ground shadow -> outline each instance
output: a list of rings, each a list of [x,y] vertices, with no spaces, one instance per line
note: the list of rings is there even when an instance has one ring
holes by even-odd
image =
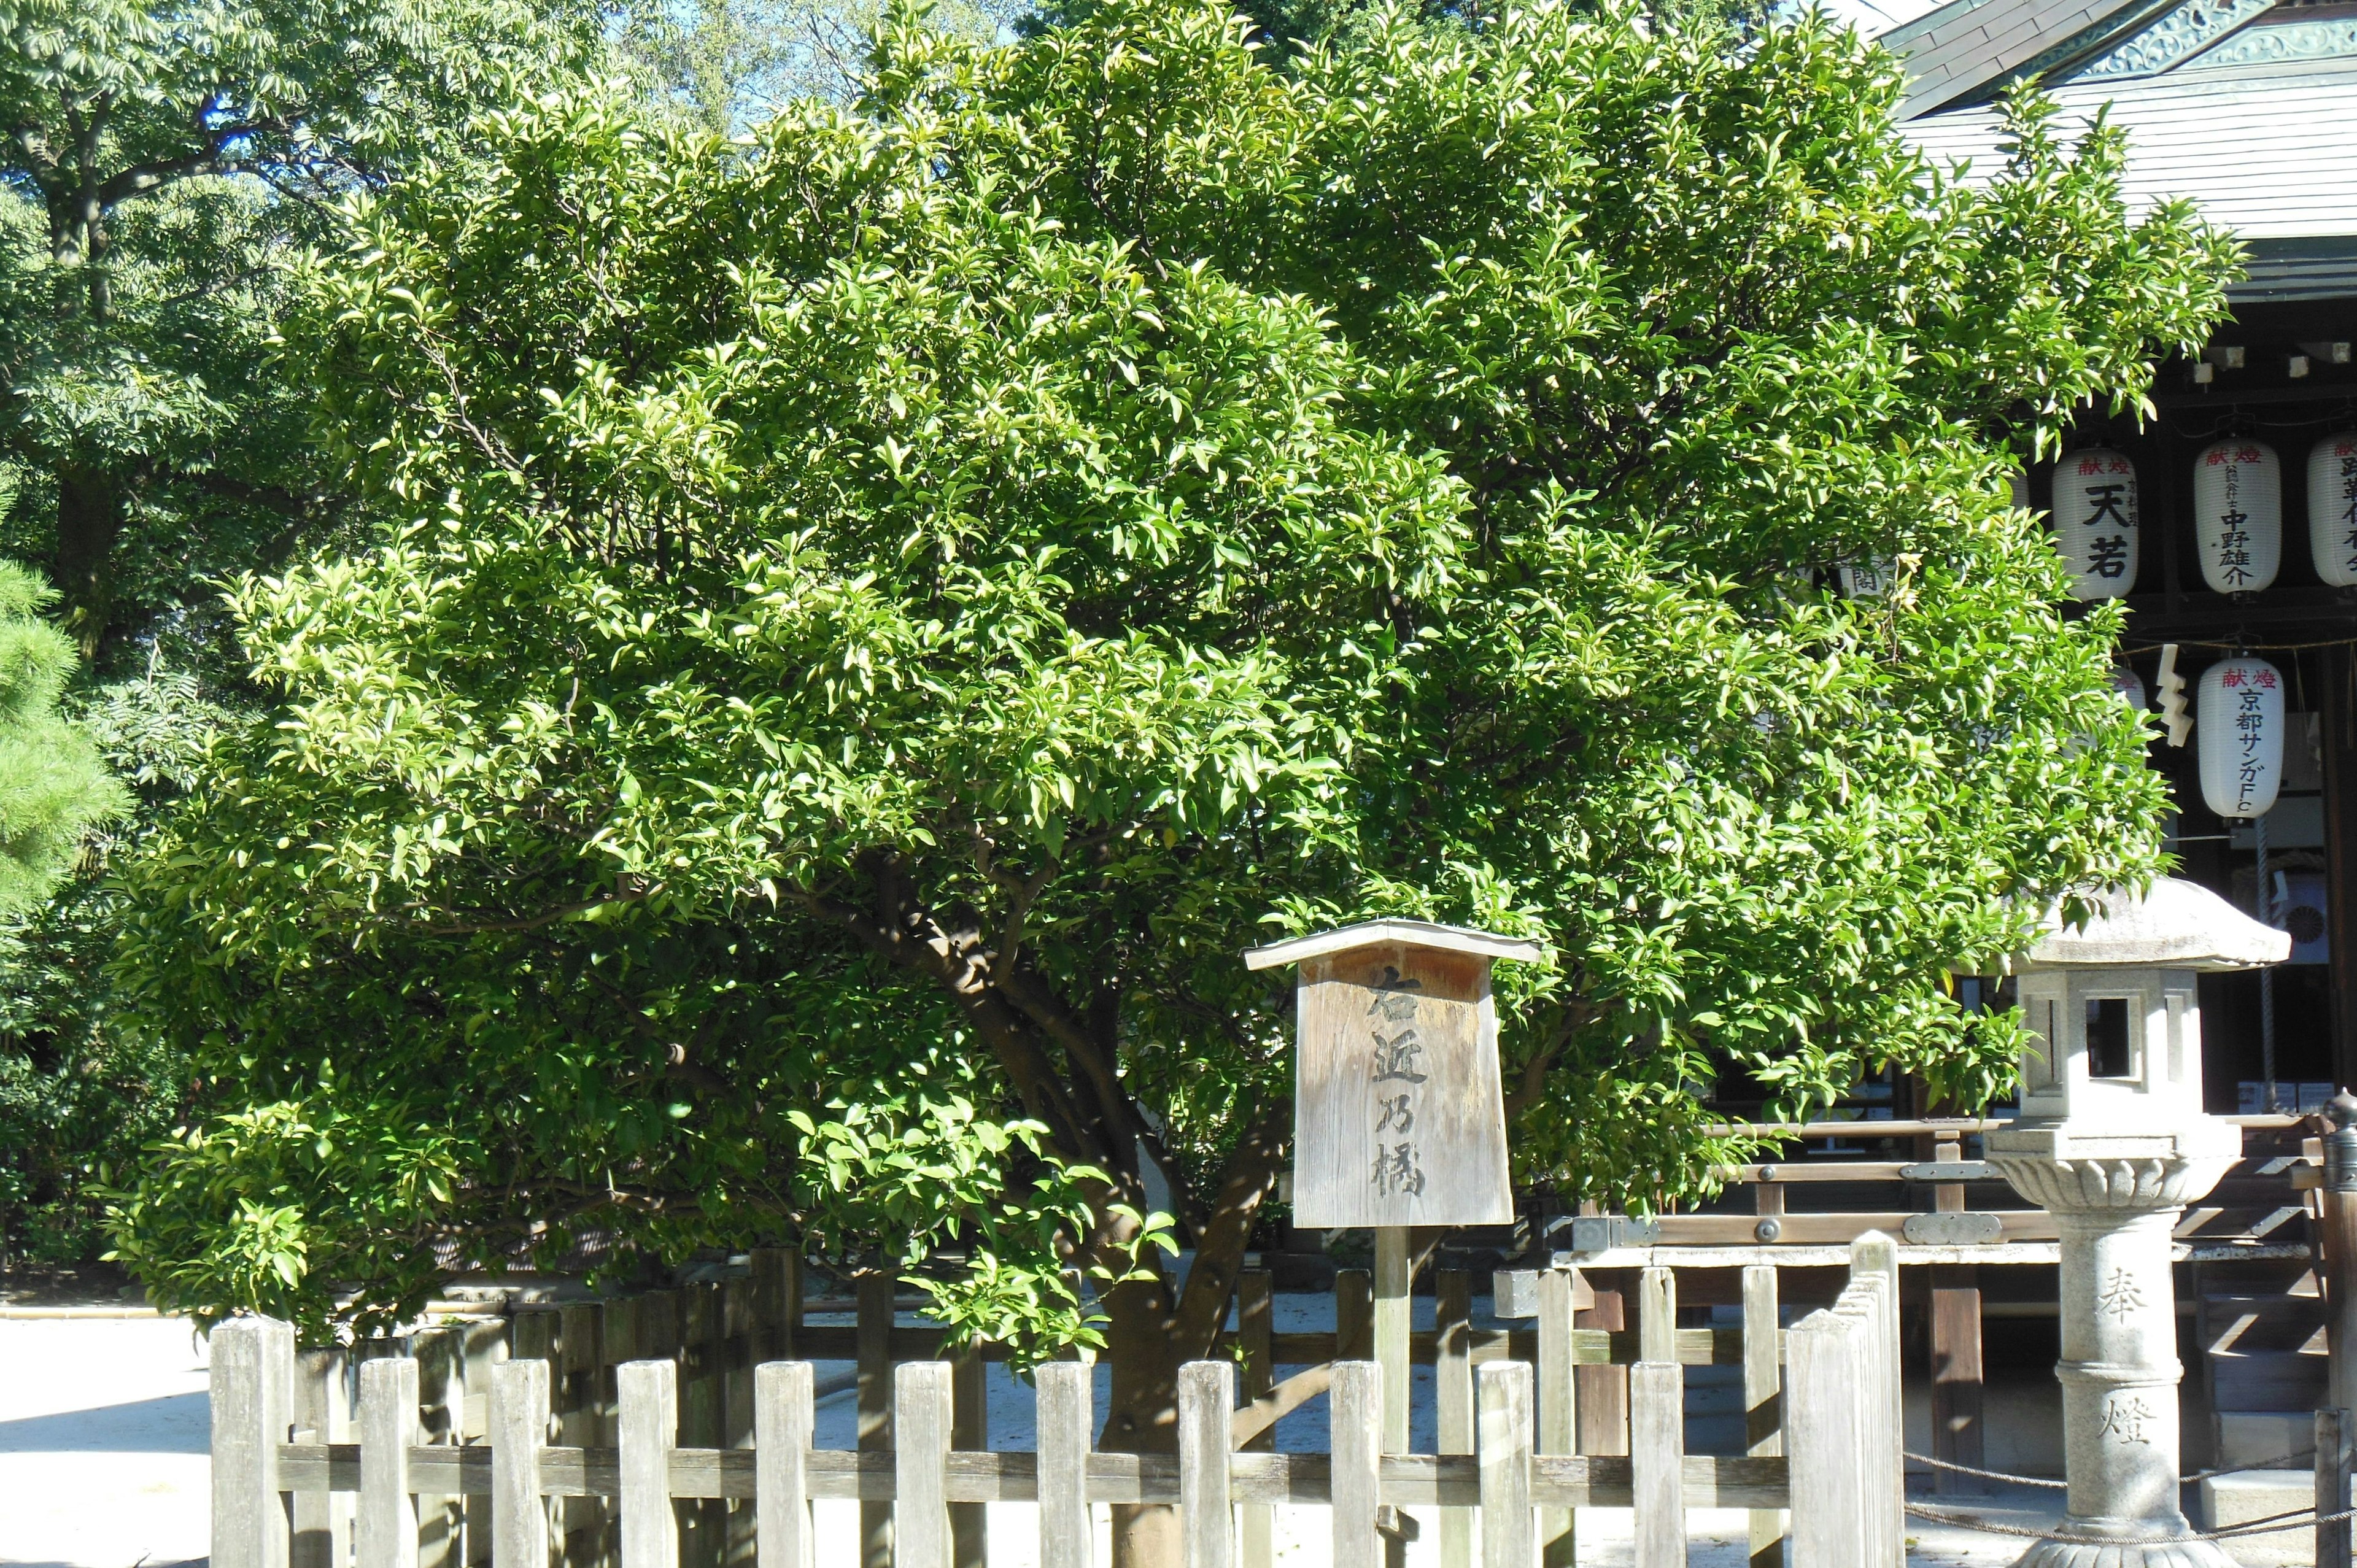
[[[81,1453],[202,1454],[209,1452],[210,1398],[202,1392],[189,1392],[115,1405],[0,1421],[0,1454]]]

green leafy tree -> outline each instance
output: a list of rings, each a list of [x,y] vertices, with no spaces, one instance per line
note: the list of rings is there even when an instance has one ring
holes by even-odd
[[[157,1028],[199,1056],[218,1096],[124,1201],[122,1251],[175,1300],[330,1318],[341,1283],[373,1314],[415,1301],[434,1239],[492,1258],[593,1225],[668,1250],[779,1234],[934,1282],[954,1323],[1035,1343],[1072,1329],[1061,1262],[1135,1273],[1108,1289],[1112,1447],[1168,1445],[1176,1367],[1210,1348],[1290,1137],[1288,989],[1239,958],[1272,935],[1392,912],[1543,936],[1552,961],[1504,977],[1502,1042],[1521,1174],[1637,1205],[1698,1189],[1740,1144],[1711,1136],[1694,1088],[1739,1069],[1798,1115],[1887,1062],[1969,1101],[2006,1080],[2011,1035],[1958,1014],[1942,974],[2012,949],[2044,899],[2157,868],[2158,791],[2106,676],[2116,618],[2067,615],[2060,564],[2003,474],[2088,398],[2134,405],[2159,346],[2204,335],[2234,252],[2178,208],[2127,220],[2111,132],[2072,153],[2023,104],[2018,153],[1986,190],[1938,178],[1891,132],[1892,63],[1812,24],[1732,48],[1724,30],[1527,5],[1475,30],[1391,13],[1273,71],[1227,12],[1189,0],[1118,0],[1009,48],[976,48],[896,21],[855,109],[802,103],[737,145],[589,94],[515,111],[489,131],[499,155],[360,208],[349,252],[319,263],[289,338],[351,485],[406,516],[373,550],[244,585],[238,624],[280,706],[268,730],[215,748],[199,798],[139,873],[130,972]],[[1175,1283],[1152,1261],[1143,1170],[1162,1165],[1194,1266]],[[1842,599],[1828,569],[1864,557],[1897,563],[1887,597]],[[1126,1559],[1166,1550],[1169,1521],[1145,1509],[1120,1525]]]
[[[116,929],[107,867],[169,806],[242,672],[222,632],[218,580],[283,561],[340,530],[365,539],[366,499],[349,492],[309,440],[301,392],[270,360],[289,264],[328,225],[342,192],[382,185],[454,141],[476,113],[601,58],[590,15],[507,0],[0,0],[0,554],[38,565],[63,589],[66,624],[101,684],[71,693],[137,791],[140,816],[97,843],[48,905],[18,912],[0,954],[0,1159],[15,1176],[0,1200],[0,1245],[44,1256],[93,1256],[99,1170],[168,1128],[186,1089],[169,1045],[124,1029],[102,969]]]
[[[330,504],[330,489],[307,468],[299,407],[264,366],[279,258],[317,229],[321,205],[347,188],[384,181],[450,137],[476,109],[516,95],[535,71],[582,49],[563,22],[516,0],[0,0],[0,113],[10,131],[0,155],[0,458],[17,474],[10,546],[48,564],[86,654],[188,595],[204,571],[245,569],[279,553]]]

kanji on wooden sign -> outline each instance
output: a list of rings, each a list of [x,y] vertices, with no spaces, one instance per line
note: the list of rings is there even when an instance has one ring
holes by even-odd
[[[1413,920],[1384,919],[1284,941],[1246,954],[1254,970],[1297,964],[1294,1222],[1307,1228],[1445,1226],[1509,1222],[1512,1216],[1491,971],[1495,959],[1533,961],[1544,954],[1538,943]]]

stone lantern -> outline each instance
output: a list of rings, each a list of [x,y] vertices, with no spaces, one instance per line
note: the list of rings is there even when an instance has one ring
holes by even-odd
[[[2194,883],[2165,878],[2141,898],[2118,891],[2099,898],[2103,911],[2082,930],[2054,923],[2016,964],[2023,1021],[2036,1037],[2023,1058],[2019,1119],[1985,1136],[1985,1157],[2018,1192],[2055,1217],[2060,1233],[2061,1361],[2068,1506],[2059,1532],[2081,1541],[2040,1541],[2019,1559],[2019,1565],[2233,1565],[2214,1543],[2193,1540],[2179,1505],[2180,1367],[2172,1282],[2172,1232],[2185,1205],[2207,1193],[2241,1153],[2240,1130],[2202,1112],[2197,974],[2283,962],[2291,941]]]

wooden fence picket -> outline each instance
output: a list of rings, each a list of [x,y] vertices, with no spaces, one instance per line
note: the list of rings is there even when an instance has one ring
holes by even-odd
[[[895,1376],[894,1445],[896,1488],[893,1542],[896,1568],[952,1568],[953,1552],[949,1523],[947,1471],[953,1412],[952,1368],[942,1361],[901,1363]]]
[[[1764,1457],[1782,1455],[1781,1368],[1780,1351],[1780,1315],[1778,1270],[1771,1265],[1749,1265],[1743,1270],[1743,1388],[1748,1455]],[[1783,1568],[1784,1514],[1779,1509],[1754,1509],[1749,1520],[1749,1568]]]
[[[490,1437],[492,1448],[492,1490],[489,1500],[494,1568],[548,1568],[550,1541],[548,1510],[541,1490],[541,1455],[545,1444],[551,1407],[548,1361],[540,1359],[514,1359],[496,1366],[491,1372]]]
[[[1242,1396],[1248,1402],[1269,1393],[1276,1384],[1273,1338],[1274,1295],[1272,1276],[1265,1270],[1244,1270],[1238,1273],[1236,1290],[1237,1341],[1241,1354]],[[1274,1510],[1266,1504],[1243,1504],[1237,1509],[1240,1568],[1272,1568],[1274,1561]],[[1275,1423],[1243,1445],[1248,1450],[1265,1452],[1275,1449]]]
[[[414,1359],[380,1357],[361,1364],[361,1493],[356,1517],[357,1568],[416,1568],[419,1557],[419,1509],[410,1480],[410,1449],[420,1438],[420,1364]]]
[[[813,1519],[808,1500],[807,1459],[814,1429],[813,1369],[808,1361],[762,1363],[755,1371],[756,1535],[758,1568],[813,1568],[814,1554]]]
[[[291,1424],[294,1342],[291,1326],[263,1319],[235,1319],[214,1329],[211,1343],[213,1449],[211,1475],[212,1520],[210,1562],[221,1568],[287,1568],[291,1545],[285,1509],[278,1503],[277,1447]]]
[[[1329,1392],[1331,1560],[1335,1565],[1380,1563],[1383,1550],[1377,1530],[1381,1455],[1384,1448],[1383,1367],[1372,1361],[1347,1361],[1335,1364]]]
[[[1674,1361],[1648,1361],[1631,1368],[1631,1457],[1634,1521],[1633,1568],[1685,1568],[1686,1541],[1683,1484],[1684,1369]]]
[[[1232,1362],[1193,1361],[1181,1367],[1178,1386],[1179,1502],[1184,1568],[1234,1568],[1230,1451],[1232,1447],[1234,1369]]]
[[[1577,1450],[1577,1383],[1575,1344],[1577,1276],[1573,1271],[1552,1269],[1539,1272],[1536,1281],[1537,1337],[1534,1391],[1536,1424],[1536,1454],[1567,1456]],[[1577,1557],[1576,1510],[1546,1508],[1537,1514],[1539,1550],[1544,1568],[1573,1568]]]
[[[679,1541],[669,1486],[670,1452],[678,1441],[677,1369],[673,1360],[631,1360],[617,1368],[619,1424],[619,1524],[621,1568],[679,1568]]]
[[[1538,1559],[1532,1500],[1533,1377],[1527,1363],[1505,1362],[1487,1364],[1478,1369],[1479,1472],[1483,1568],[1536,1568]]]
[[[1435,1391],[1437,1452],[1448,1455],[1472,1454],[1475,1446],[1472,1369],[1469,1352],[1471,1313],[1470,1277],[1465,1270],[1440,1270],[1436,1276],[1436,1339]],[[1439,1568],[1472,1568],[1474,1511],[1454,1507],[1439,1509]]]
[[[1088,1497],[1088,1462],[1093,1427],[1093,1368],[1084,1363],[1056,1361],[1037,1369],[1037,1446],[1039,1568],[1093,1568],[1093,1521]]]

